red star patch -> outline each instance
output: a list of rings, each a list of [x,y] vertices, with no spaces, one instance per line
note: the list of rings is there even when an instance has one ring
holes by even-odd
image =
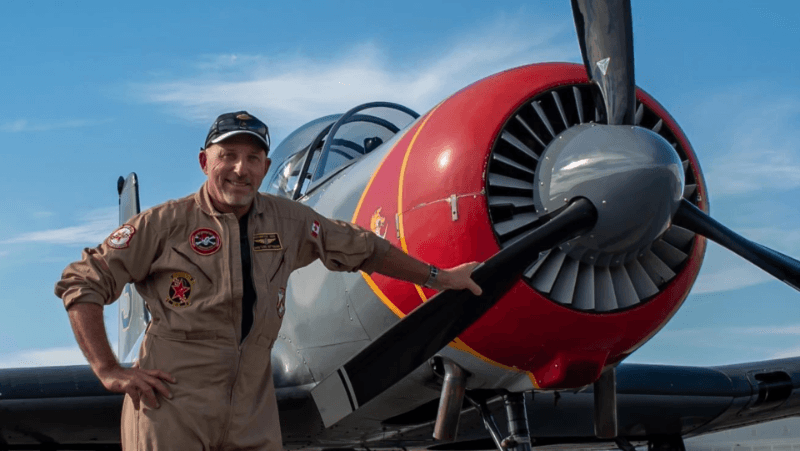
[[[178,272],[171,275],[172,278],[168,290],[168,294],[165,301],[174,307],[186,307],[191,305],[190,299],[195,279],[189,274],[185,272]]]

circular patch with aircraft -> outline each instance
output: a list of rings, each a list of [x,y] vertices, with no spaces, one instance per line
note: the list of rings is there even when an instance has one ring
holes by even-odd
[[[192,249],[197,253],[201,255],[209,255],[213,254],[219,250],[221,246],[221,240],[219,234],[214,230],[206,228],[200,228],[191,233],[189,240]]]

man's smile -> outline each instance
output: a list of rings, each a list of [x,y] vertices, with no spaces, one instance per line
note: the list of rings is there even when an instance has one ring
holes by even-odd
[[[245,188],[250,186],[250,183],[246,181],[240,181],[226,180],[226,182],[234,186],[235,187]]]

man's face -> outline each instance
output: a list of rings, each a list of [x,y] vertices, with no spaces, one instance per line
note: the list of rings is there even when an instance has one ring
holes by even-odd
[[[216,208],[221,212],[226,213],[233,212],[240,216],[248,211],[253,200],[271,163],[263,148],[256,143],[255,138],[247,135],[236,135],[216,144],[212,144],[205,150],[200,152],[199,159],[202,170],[208,177],[208,190]]]

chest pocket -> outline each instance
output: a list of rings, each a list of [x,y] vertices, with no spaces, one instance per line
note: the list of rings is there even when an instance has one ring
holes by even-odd
[[[285,265],[286,250],[279,234],[274,232],[268,233],[255,233],[253,241],[252,256],[253,260],[257,266],[255,277],[270,284],[274,281],[284,263]]]
[[[281,269],[284,265],[286,256],[285,254],[286,250],[284,249],[277,251],[272,251],[254,252],[255,257],[254,259],[261,268],[261,274],[260,278],[268,284],[272,284],[276,279]]]
[[[181,310],[185,308],[194,309],[200,300],[207,298],[213,294],[219,281],[211,277],[215,274],[214,261],[198,261],[179,246],[171,246],[153,263],[152,272],[153,282],[151,297],[157,298],[159,304],[171,308]]]
[[[201,265],[197,263],[185,253],[176,247],[172,247],[171,250],[176,256],[176,263],[181,264],[186,265],[187,270],[196,273],[200,277],[204,278],[207,283],[213,286],[213,281],[208,272],[211,268],[204,269]]]

